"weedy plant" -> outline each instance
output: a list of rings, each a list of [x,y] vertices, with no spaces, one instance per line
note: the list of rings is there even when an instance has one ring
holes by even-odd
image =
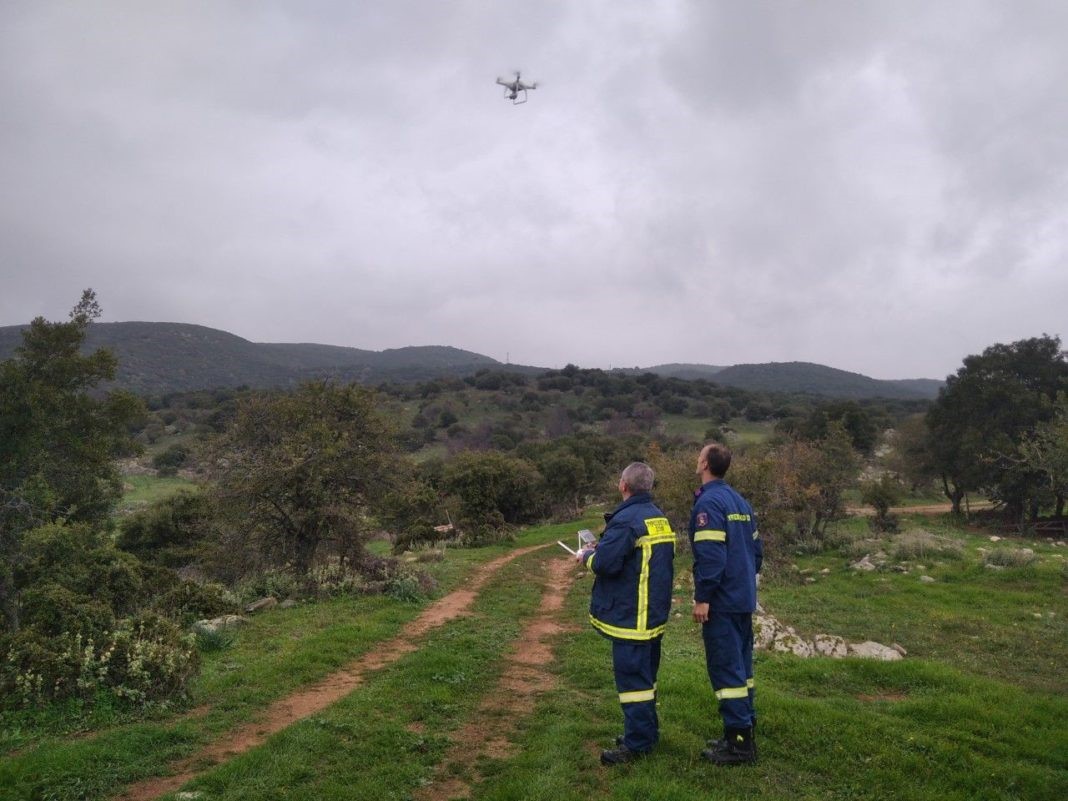
[[[933,558],[952,559],[960,559],[963,554],[962,546],[959,542],[950,538],[937,536],[922,529],[912,529],[894,537],[891,543],[891,553],[894,559],[901,561],[914,561]]]
[[[996,548],[986,555],[985,561],[987,565],[1018,568],[1032,565],[1036,558],[1034,553],[1031,549],[1009,548]]]

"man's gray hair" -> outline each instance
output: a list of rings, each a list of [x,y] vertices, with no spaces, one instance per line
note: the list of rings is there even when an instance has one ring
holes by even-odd
[[[642,462],[634,462],[629,465],[623,470],[621,478],[623,482],[629,489],[633,493],[651,492],[654,482],[654,472],[650,466]]]

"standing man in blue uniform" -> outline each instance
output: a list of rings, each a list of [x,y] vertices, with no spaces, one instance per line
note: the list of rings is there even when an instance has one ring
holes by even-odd
[[[651,751],[659,740],[658,719],[656,709],[656,681],[661,651],[661,643],[671,606],[675,536],[668,521],[651,500],[654,472],[647,464],[637,462],[629,465],[623,472],[618,485],[623,501],[612,513],[606,515],[606,528],[595,548],[580,550],[576,559],[595,575],[590,604],[590,620],[595,629],[611,641],[615,681],[624,717],[624,734],[616,739],[616,748],[601,752],[600,762],[607,766],[627,763]]]
[[[747,501],[723,480],[731,463],[731,451],[722,444],[712,443],[702,448],[697,461],[697,472],[702,482],[692,511],[689,530],[693,553],[694,600],[693,617],[702,627],[707,670],[723,721],[724,738],[710,742],[702,756],[717,765],[751,763],[757,759],[753,731],[755,722],[752,651],[753,645],[752,615],[756,608],[756,576],[761,569],[763,554],[756,517]]]

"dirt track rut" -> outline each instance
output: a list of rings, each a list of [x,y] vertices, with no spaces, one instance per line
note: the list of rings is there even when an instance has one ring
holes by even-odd
[[[320,711],[348,694],[362,683],[367,673],[383,668],[419,647],[417,639],[428,632],[468,613],[480,590],[501,567],[519,557],[547,546],[539,545],[514,550],[479,567],[461,590],[454,591],[434,602],[396,635],[356,660],[317,683],[276,701],[258,718],[231,731],[222,739],[208,745],[192,755],[171,765],[171,775],[150,778],[129,786],[117,798],[121,801],[150,801],[179,788],[202,772],[205,764],[212,765],[219,764],[260,745],[272,735],[307,717]]]
[[[559,620],[559,613],[570,584],[577,573],[575,564],[569,559],[553,559],[547,566],[548,576],[537,613],[524,627],[507,656],[504,670],[494,689],[488,693],[470,720],[451,736],[452,744],[439,769],[438,778],[413,795],[419,801],[443,801],[470,796],[471,783],[449,774],[473,774],[481,757],[505,758],[513,751],[508,738],[520,719],[533,711],[537,696],[555,686],[555,676],[546,668],[553,659],[554,637],[566,628]]]

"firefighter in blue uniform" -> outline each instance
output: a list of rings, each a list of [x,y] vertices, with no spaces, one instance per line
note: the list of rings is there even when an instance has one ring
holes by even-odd
[[[595,548],[581,550],[577,557],[595,576],[590,605],[590,620],[595,629],[611,641],[615,681],[624,717],[624,734],[616,739],[616,748],[601,752],[601,763],[608,766],[627,763],[651,751],[659,740],[658,719],[656,709],[656,680],[660,659],[662,637],[669,617],[672,594],[675,535],[663,514],[654,504],[650,494],[654,478],[652,468],[637,461],[623,471],[618,488],[624,500],[612,513],[606,515],[606,528]]]
[[[763,553],[756,517],[747,501],[723,480],[731,461],[731,452],[725,445],[714,443],[704,446],[698,457],[697,470],[703,484],[696,494],[689,530],[693,553],[694,598],[693,617],[702,627],[708,673],[723,721],[724,738],[710,741],[702,756],[717,765],[750,763],[756,761],[756,749],[753,733],[755,723],[752,651],[753,645],[752,615],[756,608],[756,576],[761,569]]]

